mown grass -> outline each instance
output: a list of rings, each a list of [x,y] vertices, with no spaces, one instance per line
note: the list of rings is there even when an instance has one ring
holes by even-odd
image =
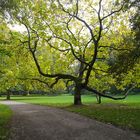
[[[40,100],[41,102],[60,103],[71,103],[69,104],[73,103],[73,95],[63,94],[62,95],[54,96],[40,95],[36,95],[20,96],[12,96],[11,99],[16,100],[30,102],[29,100],[37,102]],[[130,95],[124,100],[120,100],[116,101],[111,99],[106,98],[102,98],[102,101],[105,102],[110,102],[123,103],[127,102],[132,103],[136,102],[134,103],[140,103],[140,94],[138,95]],[[85,103],[91,103],[95,102],[96,104],[96,99],[94,95],[82,95],[82,101]],[[4,97],[3,95],[1,98],[0,96],[0,100],[2,100],[6,99],[5,95]]]
[[[100,105],[95,104],[97,105],[90,105],[76,106],[78,107],[72,106],[66,107],[65,109],[69,111],[78,113],[85,116],[89,117],[93,119],[96,119],[100,121],[113,124],[117,126],[119,126],[126,129],[129,128],[135,130],[136,130],[136,132],[140,133],[140,108],[135,107],[131,107],[123,105],[116,104],[104,104]]]
[[[124,100],[115,101],[110,99],[104,98],[102,100],[102,104],[97,104],[97,102],[95,96],[90,95],[86,95],[82,96],[82,100],[84,105],[80,106],[73,106],[73,96],[71,95],[61,95],[59,96],[29,96],[25,97],[21,96],[13,96],[12,99],[17,101],[35,104],[43,105],[47,105],[57,107],[68,110],[69,111],[81,114],[82,115],[89,117],[93,119],[97,119],[98,120],[106,123],[110,123],[121,127],[126,129],[129,128],[135,130],[139,133],[140,133],[140,95],[130,95]]]
[[[10,119],[12,115],[12,112],[8,106],[0,104],[0,140],[7,140],[8,139],[9,131],[8,127]]]
[[[73,97],[72,95],[64,94],[66,95],[52,96],[38,96],[34,95],[36,96],[31,95],[27,96],[12,96],[11,99],[16,101],[29,103],[45,105],[63,106],[72,105],[73,103]],[[139,107],[140,109],[140,94],[138,95],[129,95],[126,99],[122,100],[114,100],[106,98],[102,98],[102,104],[108,103],[117,104],[123,104],[129,106],[135,107]],[[84,95],[83,94],[82,99],[83,104],[89,105],[91,104],[95,104],[97,103],[96,98],[94,95]],[[0,97],[0,101],[1,100],[5,99],[5,97]]]

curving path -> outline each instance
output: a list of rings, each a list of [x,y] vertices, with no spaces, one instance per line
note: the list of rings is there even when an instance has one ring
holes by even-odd
[[[13,111],[14,112],[11,126],[11,130],[10,139],[8,140],[140,140],[140,136],[138,136],[132,132],[127,130],[128,131],[125,131],[119,128],[93,120],[90,119],[64,110],[49,107],[36,105],[29,104],[16,102],[14,101],[4,101],[0,103],[2,103],[10,106],[10,107]]]

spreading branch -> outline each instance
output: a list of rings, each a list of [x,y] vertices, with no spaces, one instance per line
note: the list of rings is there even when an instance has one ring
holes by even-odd
[[[84,86],[84,90],[85,89],[98,95],[104,97],[109,98],[115,100],[122,100],[126,98],[128,94],[134,87],[134,85],[131,85],[125,92],[123,96],[124,97],[116,97],[110,96],[100,92],[95,89],[91,88],[88,86]]]
[[[75,81],[75,77],[71,75],[67,74],[62,74],[60,73],[56,74],[52,74],[44,73],[41,68],[35,54],[37,46],[37,43],[34,44],[34,49],[32,49],[31,44],[31,35],[30,30],[28,26],[29,25],[27,25],[24,23],[22,23],[25,27],[27,31],[28,35],[28,46],[30,51],[32,55],[37,68],[39,73],[43,76],[51,78],[57,78],[58,77],[60,79],[70,79],[74,81]]]

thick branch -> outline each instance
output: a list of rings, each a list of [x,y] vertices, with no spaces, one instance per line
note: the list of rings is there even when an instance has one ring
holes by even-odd
[[[37,81],[46,85],[50,88],[49,84],[47,83],[49,82],[46,82],[43,80],[36,78],[17,78],[20,80],[30,80]]]
[[[37,46],[37,42],[36,44],[34,44],[35,49],[33,50],[31,47],[31,38],[30,31],[28,27],[25,23],[21,23],[26,27],[28,35],[28,46],[31,53],[33,57],[35,63],[38,71],[41,75],[46,77],[53,78],[57,77],[61,79],[70,79],[74,81],[75,81],[75,77],[71,75],[67,74],[59,74],[61,73],[55,74],[49,74],[45,73],[42,71],[38,61],[35,54]]]
[[[123,97],[113,97],[102,93],[94,89],[87,86],[84,87],[84,88],[89,91],[94,93],[100,96],[108,98],[115,100],[121,100],[126,98],[128,94],[134,87],[132,86],[127,90],[125,91],[127,92],[125,92]]]

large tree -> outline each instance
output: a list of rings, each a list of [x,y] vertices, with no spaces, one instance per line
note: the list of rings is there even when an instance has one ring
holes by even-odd
[[[56,84],[61,80],[65,80],[74,82],[75,87],[74,102],[75,105],[81,104],[81,91],[85,89],[101,96],[111,98],[116,100],[125,98],[126,96],[120,98],[112,97],[103,93],[99,91],[93,86],[96,78],[100,79],[101,78],[108,74],[108,78],[109,77],[109,73],[114,71],[115,67],[117,71],[122,68],[118,66],[116,59],[120,51],[122,52],[121,54],[128,52],[133,48],[133,45],[128,45],[129,40],[125,39],[132,34],[129,27],[128,13],[123,11],[125,5],[124,1],[100,0],[94,1],[88,0],[82,1],[74,0],[70,1],[54,0],[55,1],[50,0],[44,1],[45,0],[21,1],[17,1],[17,7],[11,12],[12,16],[16,22],[25,26],[26,30],[21,41],[26,47],[27,45],[31,54],[36,65],[37,69],[40,74],[46,78],[46,80],[51,79],[52,83],[48,87],[52,87]],[[113,63],[117,65],[110,65]],[[112,75],[110,77],[113,78]]]

